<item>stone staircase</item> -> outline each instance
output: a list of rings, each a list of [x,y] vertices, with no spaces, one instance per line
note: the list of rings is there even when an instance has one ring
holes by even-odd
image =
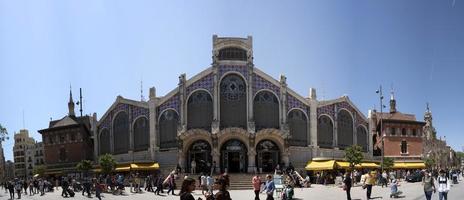
[[[252,174],[229,174],[230,184],[228,190],[252,190],[253,188],[251,181],[253,176],[255,176]],[[184,178],[185,174],[177,179],[176,180],[177,189],[180,189],[182,182]],[[197,185],[199,184],[198,182],[198,178],[201,174],[198,174],[194,175],[187,175],[193,178],[197,181]],[[265,174],[260,174],[261,180],[264,181],[265,179]],[[214,179],[220,176],[218,175],[212,177],[214,178]],[[198,191],[201,188],[197,188]]]

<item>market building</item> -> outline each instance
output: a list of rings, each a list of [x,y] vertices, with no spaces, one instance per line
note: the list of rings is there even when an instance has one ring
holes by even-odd
[[[255,171],[272,172],[277,165],[286,166],[292,165],[297,169],[303,169],[310,160],[317,158],[343,159],[345,148],[354,144],[362,146],[366,159],[372,158],[372,139],[368,127],[368,120],[347,96],[325,101],[317,100],[316,89],[310,88],[307,96],[298,94],[287,85],[287,78],[283,75],[276,79],[257,68],[253,62],[253,45],[251,35],[246,38],[220,37],[213,35],[212,65],[198,74],[189,78],[184,74],[180,74],[177,87],[164,96],[157,96],[155,88],[150,88],[148,101],[131,100],[118,96],[115,101],[98,121],[93,133],[94,145],[94,157],[108,153],[113,155],[118,163],[155,162],[160,163],[161,170],[173,170],[178,164],[189,173],[194,166],[196,172],[213,170],[237,173],[251,173]]]

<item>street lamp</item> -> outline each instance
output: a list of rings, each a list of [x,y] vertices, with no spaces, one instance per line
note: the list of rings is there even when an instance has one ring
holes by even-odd
[[[381,173],[383,173],[384,167],[384,137],[387,135],[383,134],[382,133],[382,114],[384,105],[383,104],[383,98],[384,98],[382,90],[382,86],[381,84],[379,90],[376,90],[376,93],[379,94],[380,108],[380,116],[379,114],[380,120],[380,131],[382,147],[381,154]]]

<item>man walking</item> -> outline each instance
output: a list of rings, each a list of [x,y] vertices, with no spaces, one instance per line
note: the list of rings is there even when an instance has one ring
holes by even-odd
[[[348,170],[345,174],[343,182],[344,184],[344,189],[346,192],[347,200],[351,200],[351,196],[350,192],[352,185],[352,179],[349,171]]]
[[[275,189],[275,185],[272,179],[272,176],[268,174],[269,175],[266,175],[267,180],[266,185],[264,191],[266,192],[267,196],[266,200],[274,200],[273,195]]]

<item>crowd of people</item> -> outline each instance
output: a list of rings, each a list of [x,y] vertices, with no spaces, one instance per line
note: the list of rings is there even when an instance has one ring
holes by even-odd
[[[403,192],[399,190],[400,182],[401,177],[404,179],[413,173],[417,173],[422,180],[422,184],[426,200],[431,200],[433,193],[438,192],[439,200],[446,200],[451,187],[451,183],[456,184],[458,183],[459,174],[464,173],[459,170],[452,170],[442,169],[440,170],[398,170],[389,172],[385,171],[381,173],[376,170],[371,170],[364,173],[355,171],[352,173],[348,171],[343,175],[343,188],[346,192],[347,200],[351,200],[351,187],[357,183],[358,177],[363,189],[366,189],[366,198],[371,200],[372,189],[375,184],[384,187],[390,187],[390,198],[397,198],[402,197]],[[363,174],[360,177],[359,174]]]

